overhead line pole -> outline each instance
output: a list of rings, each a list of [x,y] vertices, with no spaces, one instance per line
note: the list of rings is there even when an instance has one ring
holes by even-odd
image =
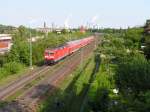
[[[30,35],[30,40],[29,38],[30,42],[29,41],[30,44],[30,69],[33,69],[32,62],[32,40],[31,33],[31,29],[29,27],[30,32],[29,37]]]

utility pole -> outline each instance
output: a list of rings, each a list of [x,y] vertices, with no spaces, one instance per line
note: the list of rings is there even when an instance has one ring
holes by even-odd
[[[98,34],[94,33],[94,38],[95,50],[97,47],[97,35]]]
[[[81,70],[83,70],[83,48],[81,48]]]
[[[33,69],[32,62],[32,41],[31,32],[31,28],[30,30],[30,36],[29,34],[30,37],[29,42],[30,40],[29,44],[30,42],[30,69]]]
[[[70,30],[67,30],[70,32],[67,32],[69,37],[69,41],[73,40],[71,38]]]
[[[32,37],[31,33],[32,27],[31,29],[31,24],[35,23],[36,21],[37,20],[33,20],[33,19],[29,21],[29,55],[30,53],[29,58],[30,69],[32,70],[33,69],[32,60],[32,38],[31,35]]]

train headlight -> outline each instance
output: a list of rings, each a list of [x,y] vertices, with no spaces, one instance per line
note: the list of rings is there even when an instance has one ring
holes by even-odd
[[[45,56],[45,58],[48,58],[48,56]]]

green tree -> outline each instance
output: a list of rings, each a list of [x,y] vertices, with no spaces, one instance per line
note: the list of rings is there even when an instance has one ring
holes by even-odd
[[[125,33],[125,37],[123,38],[129,39],[133,41],[133,43],[139,42],[141,39],[142,33],[145,31],[141,28],[134,28],[130,29],[131,28],[127,29]]]
[[[149,90],[150,86],[150,82],[149,84],[150,78],[150,63],[145,60],[144,56],[140,55],[139,56],[133,57],[132,60],[128,61],[125,61],[125,60],[121,63],[120,63],[116,72],[115,78],[117,87],[118,87],[123,94],[133,94],[137,95],[141,91],[145,91]]]
[[[20,42],[16,41],[13,45],[9,54],[9,56],[8,56],[10,61],[20,62],[24,64],[29,65],[29,46],[28,42],[22,42],[24,41]]]

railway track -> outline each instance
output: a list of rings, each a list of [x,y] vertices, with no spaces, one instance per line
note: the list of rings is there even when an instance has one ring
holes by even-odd
[[[35,73],[30,76],[23,78],[22,81],[16,82],[15,82],[7,87],[6,86],[6,90],[2,91],[0,91],[0,98],[1,100],[5,100],[7,97],[13,94],[17,91],[22,88],[28,83],[41,75],[45,75],[45,78],[41,81],[32,87],[27,90],[12,103],[7,106],[1,111],[1,109],[0,108],[0,112],[5,112],[5,110],[13,108],[14,109],[19,110],[16,112],[30,112],[31,110],[34,111],[33,108],[41,98],[46,92],[51,91],[57,87],[58,82],[70,73],[80,64],[81,60],[81,54],[82,53],[78,52],[76,53],[75,53],[71,56],[67,58],[66,59],[62,64],[61,62],[61,66],[54,69],[55,66],[46,66],[42,69]],[[93,51],[94,47],[94,41],[92,44],[87,46],[84,48],[82,48],[84,52],[85,56],[84,54],[83,58],[89,57],[87,56]],[[50,74],[49,71],[52,71]],[[27,107],[27,111],[26,109]],[[10,112],[9,110],[8,112]],[[25,110],[22,110],[23,109]]]
[[[11,83],[5,87],[1,88],[0,93],[0,98],[1,100],[5,100],[6,98],[14,93],[18,90],[22,88],[23,87],[32,80],[33,80],[38,77],[39,77],[40,74],[44,72],[45,72],[51,68],[52,67],[44,66],[42,67],[41,68],[41,69],[31,75],[29,75],[22,77],[16,81],[15,81]]]
[[[52,71],[56,69],[57,67],[58,66],[59,66],[65,62],[65,60],[62,61],[64,62],[61,62],[55,65],[51,66],[45,66],[45,65],[41,67],[35,71],[32,72],[27,75],[23,76],[17,80],[12,82],[9,84],[5,86],[0,88],[0,101],[4,101],[7,100],[8,97],[12,95],[16,92],[21,89],[26,85],[28,84],[35,79],[39,77],[40,77],[44,76],[47,72],[51,70]],[[69,58],[71,58],[70,56]]]

